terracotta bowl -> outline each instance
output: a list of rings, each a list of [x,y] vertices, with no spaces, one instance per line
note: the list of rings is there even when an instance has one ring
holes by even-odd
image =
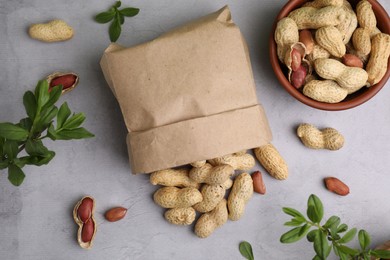
[[[390,59],[388,62],[388,70],[380,82],[368,88],[364,87],[358,91],[348,96],[342,101],[338,103],[326,103],[317,101],[305,96],[302,92],[290,84],[287,77],[287,69],[285,65],[279,62],[276,50],[276,44],[274,38],[274,34],[277,21],[285,17],[293,10],[303,5],[308,0],[290,0],[281,10],[277,16],[274,23],[271,35],[269,40],[270,44],[270,61],[277,78],[282,85],[287,91],[291,95],[301,102],[314,108],[331,111],[346,110],[357,106],[367,101],[380,91],[387,81],[390,75]],[[375,0],[368,0],[371,4],[377,19],[377,27],[384,33],[390,34],[390,19],[384,8]],[[359,0],[349,0],[349,1],[354,9]]]

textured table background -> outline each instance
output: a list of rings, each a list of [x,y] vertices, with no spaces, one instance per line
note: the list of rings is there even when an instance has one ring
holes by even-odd
[[[133,176],[129,169],[125,143],[126,129],[117,103],[105,82],[98,63],[102,53],[109,42],[106,26],[95,23],[92,19],[93,15],[109,7],[112,1],[0,0],[0,121],[17,121],[24,116],[22,98],[24,91],[33,89],[37,81],[54,71],[76,71],[82,80],[77,88],[61,99],[68,102],[72,111],[85,112],[87,118],[85,126],[97,136],[93,140],[45,142],[56,151],[56,156],[49,165],[40,167],[29,166],[25,168],[27,177],[19,189],[8,182],[6,172],[2,170],[0,180],[0,259],[242,259],[238,250],[239,241],[246,240],[252,243],[256,259],[311,259],[314,255],[312,245],[304,240],[294,244],[284,245],[279,242],[280,235],[288,230],[282,224],[290,218],[281,211],[282,206],[290,206],[305,211],[308,196],[313,192],[323,200],[326,218],[336,214],[351,227],[364,228],[372,235],[373,246],[389,239],[390,153],[390,81],[377,96],[357,108],[340,112],[324,112],[303,105],[288,95],[278,83],[272,71],[268,55],[268,38],[273,19],[286,0],[206,1],[153,0],[149,1],[124,1],[123,5],[139,7],[142,11],[135,18],[127,19],[118,43],[129,46],[150,40],[171,29],[229,4],[235,21],[248,41],[259,100],[265,107],[274,136],[274,143],[290,166],[290,178],[282,182],[263,174],[268,191],[265,196],[255,195],[250,201],[244,216],[239,222],[229,222],[207,239],[196,238],[191,227],[180,227],[168,224],[163,217],[163,210],[152,202],[152,195],[156,188],[148,183],[148,176]],[[306,121],[322,127],[331,126],[340,130],[346,137],[345,147],[339,151],[313,151],[303,146],[295,135],[296,125]],[[72,207],[84,194],[96,198],[98,231],[92,250],[82,250],[75,240],[77,227],[72,218]],[[27,34],[29,24],[54,19],[64,19],[75,28],[76,35],[70,42],[46,44],[30,39]],[[323,189],[322,178],[329,175],[338,177],[350,185],[351,193],[346,197],[339,197]],[[129,208],[126,218],[116,223],[107,223],[103,217],[105,210],[118,204]],[[379,0],[386,10],[390,12],[390,1]]]

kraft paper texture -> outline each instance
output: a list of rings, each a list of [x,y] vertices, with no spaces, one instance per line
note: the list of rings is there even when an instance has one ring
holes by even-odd
[[[246,149],[258,147],[271,141],[272,135],[262,106],[258,104],[253,76],[247,47],[239,28],[234,24],[228,6],[207,16],[166,33],[152,41],[128,48],[113,43],[106,49],[101,60],[101,66],[106,80],[120,106],[128,132],[127,141],[130,163],[133,173],[146,173],[187,164],[198,160],[209,159]]]

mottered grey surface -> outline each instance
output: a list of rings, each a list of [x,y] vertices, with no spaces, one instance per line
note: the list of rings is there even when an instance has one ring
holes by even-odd
[[[310,259],[315,255],[312,246],[305,240],[292,244],[280,244],[279,237],[289,229],[282,224],[290,219],[280,210],[284,206],[296,208],[304,212],[309,195],[314,193],[323,200],[326,218],[336,214],[351,227],[364,228],[372,235],[372,244],[376,245],[390,239],[389,196],[390,170],[390,82],[368,102],[356,108],[339,112],[320,111],[299,103],[282,88],[273,73],[268,57],[268,39],[273,21],[286,0],[208,1],[181,1],[177,0],[123,1],[123,6],[133,6],[142,9],[138,16],[126,20],[118,43],[129,46],[148,41],[173,28],[229,4],[235,22],[241,29],[248,43],[259,99],[265,108],[274,137],[273,142],[288,163],[290,175],[286,181],[277,181],[271,177],[257,164],[254,170],[262,170],[268,193],[263,196],[255,194],[248,204],[243,218],[237,222],[230,221],[205,240],[196,237],[191,227],[174,226],[166,222],[161,208],[153,203],[152,196],[157,187],[151,185],[145,175],[132,175],[129,169],[125,142],[126,130],[119,107],[104,79],[99,64],[102,53],[109,43],[108,26],[93,22],[93,16],[111,5],[111,1],[0,0],[0,121],[18,122],[25,115],[22,99],[24,92],[34,88],[38,80],[55,71],[74,71],[80,75],[80,83],[76,89],[62,97],[59,102],[67,101],[72,111],[86,113],[85,126],[97,136],[92,139],[69,141],[44,142],[57,154],[48,166],[25,166],[26,179],[20,187],[14,187],[7,181],[7,171],[0,171],[0,259],[242,259],[237,246],[242,240],[252,243],[255,259]],[[346,139],[345,145],[340,151],[311,150],[303,146],[295,134],[296,125],[303,122],[311,123],[321,127],[334,127],[343,133]],[[96,203],[96,218],[98,229],[92,250],[81,249],[76,241],[77,226],[72,219],[72,207],[84,195],[94,196]],[[31,23],[44,22],[55,18],[66,20],[75,30],[75,37],[67,42],[47,44],[28,38],[27,29]],[[351,192],[347,197],[340,197],[326,190],[321,182],[326,175],[338,177],[350,186]],[[126,218],[116,223],[106,222],[102,214],[113,205],[129,208]],[[390,12],[390,1],[379,0],[386,10]],[[350,246],[357,246],[356,238]],[[329,259],[337,259],[332,253]]]

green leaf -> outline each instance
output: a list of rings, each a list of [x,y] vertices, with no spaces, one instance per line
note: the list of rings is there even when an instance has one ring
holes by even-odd
[[[322,258],[317,255],[311,260],[322,260]]]
[[[330,252],[330,247],[327,241],[327,238],[325,233],[323,232],[319,232],[319,234],[314,237],[314,245],[313,243],[314,249],[315,251],[320,258],[321,259],[326,259],[328,255]]]
[[[288,214],[288,215],[292,216],[298,220],[306,221],[304,220],[306,220],[304,216],[298,211],[292,208],[284,207],[282,209],[284,213]]]
[[[57,140],[56,135],[56,130],[55,130],[53,125],[51,124],[48,128],[47,133],[48,137],[54,141],[55,140]]]
[[[304,223],[304,221],[294,218],[292,220],[285,223],[283,224],[286,226],[299,226]]]
[[[49,87],[48,82],[45,80],[40,80],[37,85],[35,91],[35,95],[37,100],[37,104],[38,108],[42,108],[48,101],[50,97],[50,95],[48,91]]]
[[[287,232],[281,236],[280,241],[282,243],[291,243],[295,242],[299,240],[304,236],[306,235],[311,226],[308,224],[303,225],[305,226],[297,227]]]
[[[310,242],[314,242],[315,237],[321,232],[320,230],[316,229],[315,230],[311,230],[307,235],[307,237],[306,235],[308,241]]]
[[[17,156],[18,152],[18,145],[16,141],[8,140],[6,140],[4,144],[4,154],[6,154],[9,161],[12,161]]]
[[[349,259],[347,254],[346,254],[343,252],[342,252],[339,250],[337,245],[335,244],[333,244],[333,249],[337,257],[338,255],[340,259],[341,260],[347,260]]]
[[[122,14],[120,12],[118,17],[119,17],[120,24],[123,25],[125,21],[125,16]]]
[[[337,233],[342,233],[348,230],[348,225],[344,224],[341,224],[337,229]]]
[[[42,111],[43,111],[50,108],[52,106],[58,101],[62,93],[62,90],[63,86],[61,85],[57,86],[52,87],[49,96],[49,98],[45,105],[42,107]]]
[[[84,128],[76,128],[70,130],[64,129],[60,131],[56,132],[56,134],[55,136],[57,140],[63,140],[80,139],[93,137],[95,136]]]
[[[368,233],[364,230],[360,230],[358,234],[358,239],[361,247],[363,251],[366,250],[371,243],[371,239]]]
[[[21,158],[16,158],[13,160],[13,164],[20,168],[23,168],[25,165],[26,164],[24,160],[19,159]]]
[[[58,112],[58,111],[57,107],[53,106],[52,108],[43,114],[38,122],[35,127],[36,132],[41,132],[47,128],[52,122],[52,121],[56,116]]]
[[[8,178],[11,183],[16,186],[22,185],[21,184],[25,177],[25,175],[21,169],[17,166],[12,164],[8,166]]]
[[[116,1],[116,3],[112,6],[115,8],[119,8],[121,5],[121,1]]]
[[[25,149],[28,154],[32,156],[44,156],[46,153],[47,155],[48,150],[43,144],[41,140],[34,141],[30,139],[28,139],[26,143]]]
[[[386,259],[390,259],[390,251],[386,250],[382,250],[376,249],[371,251],[371,255],[372,255],[378,258]]]
[[[4,145],[5,141],[5,138],[4,138],[0,136],[0,159],[1,161],[1,157],[4,155],[3,150]]]
[[[127,7],[129,8],[125,8],[119,11],[120,13],[121,14],[127,17],[131,17],[136,16],[139,12],[140,10],[137,8]]]
[[[26,91],[23,97],[23,102],[26,112],[28,116],[33,121],[36,115],[37,107],[37,103],[36,98],[33,92],[29,91]]]
[[[33,123],[33,121],[29,118],[24,118],[22,119],[21,119],[18,125],[19,126],[23,128],[28,131],[30,131],[32,127]]]
[[[62,128],[63,125],[68,118],[71,114],[71,112],[68,106],[67,102],[66,102],[62,104],[58,112],[57,117],[57,129]]]
[[[99,23],[107,23],[111,21],[115,16],[115,12],[116,13],[114,10],[110,10],[110,11],[103,12],[96,15],[95,17],[95,21]]]
[[[115,17],[109,28],[109,34],[111,42],[116,42],[118,39],[121,33],[121,27],[120,20],[116,17]]]
[[[343,245],[342,245],[338,246],[339,253],[340,252],[341,252],[350,256],[355,256],[359,254],[359,251],[355,249],[353,249]]]
[[[73,129],[78,127],[84,122],[86,117],[85,116],[83,113],[77,113],[79,114],[75,114],[64,123],[61,128],[66,129]]]
[[[19,126],[9,123],[5,122],[7,123],[0,123],[0,136],[4,137],[6,139],[20,141],[22,141],[26,140],[29,134],[29,132],[25,129]]]
[[[251,244],[249,242],[245,241],[244,241],[239,244],[239,250],[242,256],[249,260],[254,260],[254,257]]]
[[[0,170],[4,169],[8,167],[9,163],[7,160],[5,161],[0,160]]]
[[[343,244],[346,243],[350,242],[355,236],[357,232],[357,229],[355,228],[353,228],[347,232],[339,241],[338,239],[338,242]]]
[[[312,221],[315,223],[320,223],[323,217],[323,207],[322,203],[318,197],[315,195],[313,194],[309,196],[308,203],[307,215],[311,221]]]
[[[325,228],[330,228],[334,226],[336,226],[337,227],[340,222],[340,218],[336,216],[331,216],[323,226]]]
[[[55,156],[55,152],[53,151],[47,151],[47,153],[43,156],[29,156],[21,157],[20,160],[24,162],[23,163],[31,165],[42,166],[40,165],[48,164]]]

